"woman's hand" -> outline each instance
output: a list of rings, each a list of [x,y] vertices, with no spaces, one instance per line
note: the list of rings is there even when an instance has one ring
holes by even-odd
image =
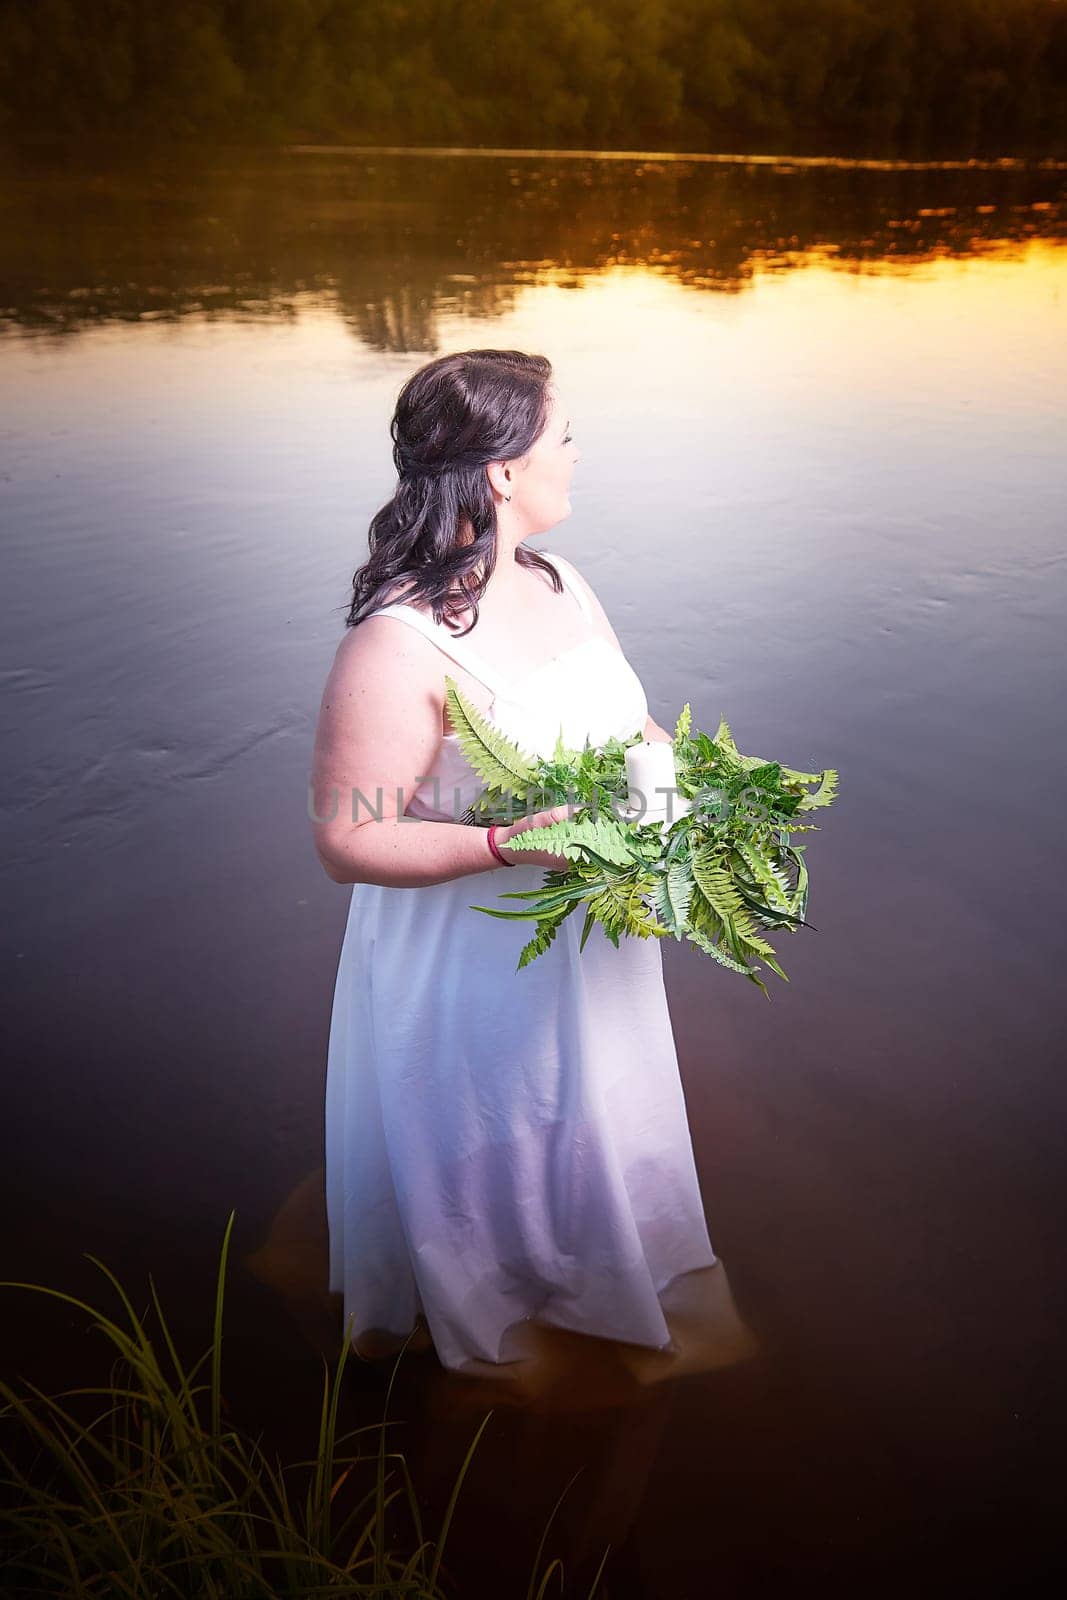
[[[509,863],[541,866],[552,871],[567,871],[573,863],[566,856],[530,849],[508,851],[508,840],[533,828],[546,827],[553,823],[570,819],[578,810],[579,806],[564,803],[521,819],[510,825],[498,827],[494,837],[496,845]]]

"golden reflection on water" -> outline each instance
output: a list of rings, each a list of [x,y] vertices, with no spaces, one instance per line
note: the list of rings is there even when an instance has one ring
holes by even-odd
[[[226,158],[184,151],[143,164],[103,170],[27,166],[6,174],[8,226],[0,240],[0,331],[68,336],[99,322],[153,323],[197,317],[290,319],[309,298],[333,306],[355,336],[373,350],[436,350],[444,312],[491,319],[507,315],[528,286],[578,287],[621,271],[645,273],[715,297],[739,295],[765,277],[821,269],[865,275],[914,271],[943,259],[1019,259],[1038,239],[1059,250],[1067,240],[1066,164],[904,162],[538,151],[350,150],[323,147],[317,154],[275,152]]]
[[[283,147],[292,154],[328,156],[376,156],[563,160],[636,161],[648,167],[679,162],[768,167],[779,173],[802,169],[861,169],[891,171],[1024,170],[1033,166],[1043,170],[1067,170],[1067,161],[1050,158],[1036,162],[1021,158],[1005,157],[988,159],[892,160],[878,158],[741,153],[579,149],[536,149],[523,147],[406,146],[323,145],[294,143]]]

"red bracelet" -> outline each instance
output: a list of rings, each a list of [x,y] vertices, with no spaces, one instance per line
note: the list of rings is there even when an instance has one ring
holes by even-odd
[[[496,831],[500,824],[494,824],[489,827],[487,837],[490,850],[496,859],[502,864],[506,866],[514,866],[514,863],[504,858],[496,844],[494,836]]]

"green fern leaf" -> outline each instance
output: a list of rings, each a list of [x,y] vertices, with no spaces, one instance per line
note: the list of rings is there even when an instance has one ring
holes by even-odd
[[[573,905],[592,897],[604,887],[604,879],[597,874],[557,889],[543,887],[539,890],[530,890],[502,892],[500,897],[527,899],[531,902],[528,911],[537,914],[559,910],[568,905]]]
[[[648,902],[652,899],[654,887],[659,880],[655,876],[643,874],[635,880],[631,892],[628,909],[630,924],[629,931],[641,938],[669,936],[672,930],[661,922]]]
[[[687,936],[692,942],[726,968],[750,976],[754,969],[742,961],[737,960],[722,949],[699,929],[691,927]]]
[[[624,825],[605,815],[595,818],[570,819],[526,830],[509,838],[507,842],[507,849],[542,851],[566,855],[568,859],[580,859],[578,853],[581,849],[595,855],[599,863],[626,868],[632,865],[635,859]]]
[[[687,929],[690,903],[693,889],[692,873],[688,863],[675,861],[660,879],[655,894],[655,911],[660,920],[676,938],[681,938]]]
[[[488,784],[506,789],[523,799],[528,788],[537,782],[535,758],[523,751],[496,727],[487,721],[462,693],[455,679],[448,675],[446,679],[446,704],[461,750],[479,776]]]
[[[735,758],[738,758],[738,752],[728,725],[725,718],[721,716],[719,726],[713,740],[715,744]]]
[[[592,906],[588,908],[579,946],[579,954],[583,951],[589,935],[597,919]]]
[[[734,947],[734,952],[741,960],[754,962],[757,955],[781,977],[788,982],[788,977],[778,963],[772,946],[761,938],[739,938]]]
[[[665,935],[670,931],[661,926],[642,900],[642,884],[609,884],[589,907],[611,935],[623,934],[645,938],[658,934]]]
[[[780,880],[773,866],[756,844],[750,841],[738,841],[735,845],[736,851],[764,893],[768,906],[774,910],[790,912],[792,908],[792,895]]]
[[[536,934],[521,950],[517,966],[516,973],[546,951],[555,939],[559,925],[559,920],[541,922]]]
[[[811,809],[827,806],[831,804],[836,794],[838,779],[838,772],[834,769],[827,769],[821,776],[820,786],[814,795],[802,795],[797,811],[807,811]]]
[[[718,864],[721,859],[718,853],[705,847],[694,854],[692,861],[692,873],[697,887],[724,924],[743,912],[742,902],[731,882],[728,874]]]
[[[516,797],[527,813],[577,799],[582,815],[517,835],[508,843],[516,852],[550,850],[565,858],[539,888],[514,892],[524,908],[473,907],[487,914],[537,924],[519,964],[526,965],[550,946],[561,919],[584,904],[583,949],[597,921],[617,948],[620,936],[684,938],[728,970],[738,971],[768,993],[758,976],[762,960],[784,981],[789,981],[763,931],[804,927],[808,884],[802,844],[793,842],[795,834],[819,830],[796,815],[827,806],[835,799],[838,772],[807,773],[739,752],[725,717],[721,717],[714,741],[694,728],[688,702],[678,717],[673,740],[679,790],[690,803],[689,813],[670,830],[619,821],[615,806],[626,795],[625,753],[644,736],[607,740],[594,750],[587,739],[581,752],[566,749],[561,725],[551,761],[528,755],[483,718],[448,679],[449,706],[464,753],[488,786],[473,806],[471,815],[501,821],[506,797],[510,822]]]
[[[473,905],[468,908],[473,909],[504,920],[527,920],[534,919],[540,921],[550,920],[551,914],[540,910],[530,909],[519,911],[508,911],[497,908]]]

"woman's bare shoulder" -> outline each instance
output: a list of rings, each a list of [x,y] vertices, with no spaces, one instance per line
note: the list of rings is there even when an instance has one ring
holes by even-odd
[[[468,699],[484,715],[488,714],[485,686],[452,658],[444,658],[436,643],[426,633],[398,615],[371,615],[355,626],[348,627],[339,642],[329,675],[324,700],[339,704],[355,695],[373,694],[391,714],[404,719],[413,703],[432,703],[437,709],[441,735],[453,732],[445,698],[446,676],[451,673]]]
[[[423,631],[401,615],[379,614],[377,609],[356,624],[347,626],[337,644],[333,673],[345,675],[403,664],[405,675],[432,677],[431,668],[438,654],[436,647]]]
[[[404,617],[395,614],[379,615],[389,607],[400,605],[433,623],[432,609],[425,601],[415,605],[408,597],[415,589],[415,579],[408,575],[398,579],[378,600],[373,610],[347,627],[337,650],[346,656],[379,655],[383,649],[391,653],[396,647],[405,646],[412,655],[431,659],[435,647],[417,627]]]

